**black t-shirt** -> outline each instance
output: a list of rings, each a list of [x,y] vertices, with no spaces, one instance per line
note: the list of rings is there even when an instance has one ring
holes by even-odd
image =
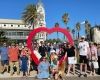
[[[73,45],[71,48],[67,48],[66,50],[67,52],[67,56],[70,57],[74,57],[75,55],[75,50],[74,52],[75,47]]]
[[[64,50],[62,50],[59,52],[58,59],[59,61],[63,56],[64,58],[65,54]]]
[[[45,55],[46,47],[44,46],[40,46],[39,48],[39,52],[43,58]]]

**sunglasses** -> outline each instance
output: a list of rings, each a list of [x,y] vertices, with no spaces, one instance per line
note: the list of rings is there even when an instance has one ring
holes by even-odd
[[[42,58],[45,59],[47,58]]]

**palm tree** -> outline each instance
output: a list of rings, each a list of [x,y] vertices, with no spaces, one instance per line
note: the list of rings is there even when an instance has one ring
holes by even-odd
[[[3,42],[7,42],[8,40],[5,35],[5,32],[1,30],[0,31],[0,44]]]
[[[37,14],[36,5],[32,4],[29,4],[25,9],[22,14],[22,17],[23,21],[27,24],[31,24],[31,27],[32,25],[34,30],[34,24],[37,17]]]
[[[5,32],[1,30],[0,31],[0,38],[4,36],[5,34]]]
[[[65,25],[66,25],[66,29],[68,29],[67,24],[69,20],[69,14],[68,13],[64,13],[62,17],[62,20]],[[65,35],[64,38],[65,40]]]
[[[85,24],[85,33],[88,40],[90,40],[90,33],[91,25],[86,19]]]
[[[57,23],[59,22],[55,23],[55,27],[59,27],[59,23]],[[57,40],[58,38],[58,30],[57,32]]]
[[[87,35],[88,23],[87,19],[85,22],[85,34]]]
[[[68,25],[67,24],[69,20],[69,14],[68,13],[64,13],[62,17],[62,21],[64,22],[64,24]]]
[[[76,24],[76,29],[78,33],[78,40],[80,35],[80,33],[79,35],[80,27],[80,23],[78,21]]]

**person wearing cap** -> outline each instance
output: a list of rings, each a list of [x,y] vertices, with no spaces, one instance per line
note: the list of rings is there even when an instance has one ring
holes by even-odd
[[[79,59],[80,65],[80,72],[79,77],[82,77],[80,76],[84,75],[84,77],[87,77],[87,72],[86,74],[87,71],[87,65],[88,61],[87,63],[89,55],[89,54],[88,50],[89,52],[89,44],[86,40],[85,42],[85,36],[82,36],[80,41],[78,45],[79,50],[79,54],[80,60]],[[83,68],[83,65],[85,65],[84,69],[85,67],[85,74],[83,74],[82,75],[83,70],[82,72]]]
[[[1,62],[1,64],[3,68],[1,73],[3,74],[5,71],[6,69],[8,73],[8,48],[6,44],[7,43],[3,43],[3,45],[0,49]]]
[[[19,61],[18,56],[19,52],[18,48],[15,47],[15,43],[12,43],[10,48],[8,50],[9,61],[10,69],[10,75],[12,76],[14,73],[14,68],[13,70],[14,64],[16,66],[17,70],[17,75],[19,75]]]

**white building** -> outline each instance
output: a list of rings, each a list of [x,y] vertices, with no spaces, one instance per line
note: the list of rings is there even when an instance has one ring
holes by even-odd
[[[42,0],[39,0],[36,6],[37,10],[37,12],[38,16],[35,22],[38,22],[34,24],[34,28],[42,27],[46,27],[45,14],[45,10],[43,5],[41,1]],[[46,32],[41,32],[36,35],[40,37],[35,38],[39,41],[37,42],[43,41],[47,40],[46,39]]]
[[[32,27],[28,25],[25,25],[23,21],[21,20],[7,19],[0,19],[0,30],[4,31],[5,32],[5,36],[10,39],[20,41],[25,41],[27,38],[30,30],[32,30]]]
[[[30,25],[25,25],[23,21],[22,20],[8,19],[0,19],[0,30],[4,31],[5,32],[5,36],[10,39],[20,41],[26,41],[26,40],[28,36],[29,32],[33,30],[33,27]],[[34,27],[35,29],[41,27],[42,26],[46,26],[45,17],[45,11],[42,3],[40,2],[42,1],[39,1],[36,6],[37,7],[38,17],[36,20],[38,20],[36,22],[38,23],[34,24]],[[47,40],[46,39],[46,33],[45,32],[42,32],[38,33],[35,37],[35,38],[38,42],[43,41]]]
[[[97,27],[97,26],[93,27],[91,30],[92,32],[91,33],[92,41],[98,43],[100,43],[100,26]]]

